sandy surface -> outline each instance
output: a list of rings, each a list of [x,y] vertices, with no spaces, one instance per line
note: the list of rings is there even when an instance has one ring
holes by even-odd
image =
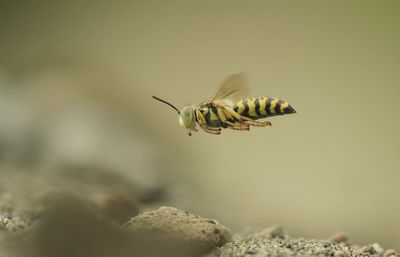
[[[351,243],[345,234],[338,233],[328,240],[297,238],[291,238],[283,228],[273,227],[242,233],[231,235],[229,229],[213,219],[201,217],[172,207],[162,207],[156,210],[143,212],[133,217],[123,224],[119,222],[120,215],[113,220],[105,213],[99,212],[97,208],[72,197],[57,198],[57,204],[53,204],[51,209],[46,210],[35,218],[28,218],[12,217],[8,214],[0,216],[0,256],[62,256],[91,256],[95,257],[116,256],[168,256],[240,257],[248,256],[265,257],[306,256],[336,256],[340,257],[353,256],[400,256],[392,249],[384,249],[377,243],[361,246]]]
[[[290,238],[280,227],[271,227],[260,232],[246,235],[240,234],[235,235],[234,240],[217,249],[213,254],[219,257],[241,257],[248,256],[267,257],[274,256],[278,257],[291,256],[336,256],[340,257],[351,256],[397,256],[394,251],[390,249],[385,251],[378,243],[362,246],[355,245],[348,242],[346,237],[337,235],[330,240],[307,239],[301,238]],[[346,241],[337,242],[338,239]]]

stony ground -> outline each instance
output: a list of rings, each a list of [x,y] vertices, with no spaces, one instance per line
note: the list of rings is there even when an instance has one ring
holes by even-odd
[[[274,227],[231,235],[228,229],[213,219],[205,218],[171,207],[162,207],[157,210],[145,212],[135,216],[123,224],[113,221],[106,217],[102,217],[95,213],[83,203],[77,203],[70,199],[63,199],[63,204],[43,215],[35,222],[24,221],[19,217],[0,216],[0,256],[30,256],[35,257],[58,256],[62,257],[73,256],[97,257],[110,256],[143,256],[150,257],[161,256],[227,257],[275,257],[298,256],[332,256],[345,257],[349,256],[378,257],[400,256],[392,249],[384,249],[377,243],[364,246],[355,245],[349,242],[346,235],[340,233],[335,235],[329,240],[321,240],[298,238],[291,238],[281,227]]]
[[[330,240],[321,240],[298,238],[291,238],[279,227],[274,227],[263,230],[259,233],[249,234],[245,236],[241,234],[236,234],[234,240],[217,249],[214,253],[215,256],[222,257],[239,257],[250,256],[255,257],[284,256],[336,256],[340,257],[353,256],[396,256],[395,251],[391,249],[387,250],[382,249],[378,243],[365,246],[359,246],[349,243],[344,235],[337,235]],[[346,240],[341,242],[341,240]]]

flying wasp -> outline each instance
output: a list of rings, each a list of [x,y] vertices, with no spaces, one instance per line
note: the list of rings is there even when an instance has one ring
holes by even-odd
[[[226,128],[234,130],[248,131],[251,126],[263,127],[272,125],[269,121],[257,121],[260,119],[272,116],[294,113],[297,112],[285,101],[280,100],[276,98],[264,97],[258,97],[246,98],[248,91],[245,81],[245,76],[242,72],[231,75],[223,82],[215,96],[208,100],[202,102],[196,106],[192,105],[185,106],[180,110],[170,103],[155,96],[153,98],[170,106],[178,112],[180,125],[186,129],[190,137],[193,131],[198,131],[196,123],[206,132],[211,134],[218,135],[221,133],[221,128]]]

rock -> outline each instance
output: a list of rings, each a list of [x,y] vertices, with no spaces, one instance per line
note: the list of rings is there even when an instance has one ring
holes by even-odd
[[[372,246],[377,254],[382,254],[384,253],[384,249],[377,243],[374,243]]]
[[[392,256],[396,256],[396,251],[393,249],[388,249],[388,251],[387,249],[384,255],[384,256],[388,257]]]
[[[193,243],[209,249],[217,246],[221,246],[230,240],[230,234],[227,228],[221,225],[216,221],[212,219],[203,218],[175,208],[169,207],[161,207],[160,209],[143,213],[131,218],[129,222],[124,225],[129,230],[141,233],[150,233],[154,232],[166,235],[187,242]]]
[[[266,238],[277,238],[284,239],[288,237],[288,235],[286,231],[281,227],[277,226],[275,226],[265,229],[262,231],[260,236],[264,236]]]
[[[361,249],[363,253],[368,253],[372,255],[377,253],[375,247],[374,249],[373,245],[368,245],[363,247],[361,248],[363,249]]]
[[[234,241],[240,241],[249,240],[255,237],[267,239],[278,238],[284,239],[289,237],[289,236],[286,230],[279,226],[271,226],[273,227],[264,228],[260,228],[246,227],[244,231],[242,233],[238,233],[233,236]]]
[[[348,237],[346,233],[340,232],[335,233],[331,238],[331,241],[338,243],[347,241],[348,239]]]
[[[23,221],[18,217],[9,218],[0,215],[0,230],[4,230],[15,234],[21,233],[26,226],[25,222]]]
[[[0,215],[0,229],[3,229],[7,223],[9,219],[6,217],[2,215]]]

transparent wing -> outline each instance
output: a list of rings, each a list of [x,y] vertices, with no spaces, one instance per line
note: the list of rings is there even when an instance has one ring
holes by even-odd
[[[227,77],[223,82],[213,99],[213,100],[217,100],[228,99],[235,102],[239,100],[248,96],[249,91],[250,91],[247,85],[247,77],[245,73],[236,73]]]
[[[224,105],[228,106],[233,107],[236,102],[248,96],[249,90],[247,86],[247,76],[243,73],[236,73],[231,75],[225,79],[214,97],[208,100],[201,102],[198,106],[202,107],[206,106],[215,105]]]

